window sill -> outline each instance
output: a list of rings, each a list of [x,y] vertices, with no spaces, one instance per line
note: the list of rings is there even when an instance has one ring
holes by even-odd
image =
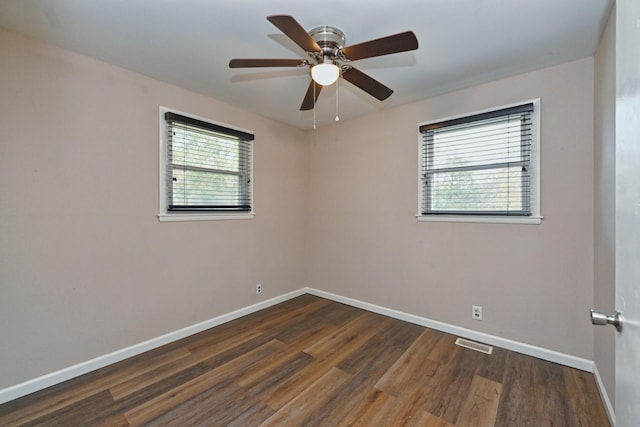
[[[252,212],[251,213],[231,214],[222,213],[220,214],[205,213],[199,214],[158,214],[159,222],[174,222],[197,221],[231,220],[242,220],[253,219],[256,213]]]
[[[418,214],[416,216],[418,221],[425,222],[452,222],[475,223],[488,223],[511,224],[517,224],[538,225],[542,223],[543,216],[529,216],[525,217],[509,216],[498,217],[494,216],[483,216],[471,215],[467,216],[451,215],[424,215]]]

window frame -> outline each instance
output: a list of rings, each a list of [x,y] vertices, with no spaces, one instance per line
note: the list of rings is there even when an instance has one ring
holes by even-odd
[[[424,142],[422,133],[418,131],[418,201],[416,218],[420,221],[431,222],[460,222],[485,223],[541,224],[543,217],[540,212],[540,102],[540,98],[489,108],[483,110],[447,117],[442,119],[432,120],[418,124],[419,131],[420,127],[442,122],[458,120],[520,106],[527,104],[533,104],[533,111],[531,115],[531,157],[530,168],[531,178],[530,215],[507,215],[495,214],[485,215],[475,213],[471,214],[434,213],[424,214],[422,211],[426,184],[423,178],[423,146]]]
[[[248,163],[249,175],[248,191],[250,192],[251,207],[249,211],[233,211],[181,210],[169,210],[168,195],[167,153],[169,124],[165,118],[165,113],[172,113],[190,119],[207,123],[217,127],[225,128],[243,133],[254,134],[254,132],[214,121],[208,118],[184,112],[171,108],[160,106],[159,109],[159,212],[157,216],[161,222],[186,221],[227,220],[249,219],[253,219],[255,215],[253,188],[254,181],[253,176],[253,141],[248,142],[251,144]]]

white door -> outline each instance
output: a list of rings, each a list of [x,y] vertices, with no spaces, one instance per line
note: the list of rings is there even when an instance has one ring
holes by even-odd
[[[618,427],[640,426],[640,0],[616,0],[616,188],[616,308],[622,312],[623,333],[616,333],[616,381],[615,401],[616,423]]]

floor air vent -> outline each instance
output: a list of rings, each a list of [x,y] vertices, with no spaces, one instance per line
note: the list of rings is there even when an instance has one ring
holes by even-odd
[[[487,354],[492,354],[493,347],[465,339],[461,338],[457,338],[455,344],[460,346],[480,352]]]

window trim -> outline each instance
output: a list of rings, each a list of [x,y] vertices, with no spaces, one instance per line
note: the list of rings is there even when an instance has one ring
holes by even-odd
[[[417,161],[418,171],[417,175],[418,181],[417,220],[421,222],[447,222],[470,223],[494,223],[517,224],[541,224],[543,217],[540,212],[540,184],[541,180],[540,171],[541,148],[540,131],[540,98],[524,101],[451,116],[441,119],[427,121],[418,124],[418,129],[432,124],[458,120],[476,116],[480,116],[502,110],[520,106],[526,104],[533,104],[532,121],[531,170],[533,175],[531,190],[531,215],[525,216],[510,215],[446,214],[422,214],[424,183],[422,179],[422,146],[423,142],[422,133],[418,131],[418,152]]]
[[[180,111],[172,108],[159,106],[159,208],[157,216],[160,222],[208,221],[211,220],[229,220],[252,219],[255,217],[255,209],[253,195],[253,154],[250,158],[250,162],[249,167],[252,172],[252,178],[249,184],[249,190],[251,193],[251,211],[227,212],[217,212],[205,211],[201,212],[193,211],[185,212],[168,210],[166,182],[167,184],[167,169],[166,165],[167,159],[167,139],[168,125],[165,117],[165,113],[170,113],[185,117],[194,121],[194,123],[203,122],[213,127],[219,127],[237,132],[240,134],[253,134],[252,131],[240,128],[211,120],[211,119]]]

